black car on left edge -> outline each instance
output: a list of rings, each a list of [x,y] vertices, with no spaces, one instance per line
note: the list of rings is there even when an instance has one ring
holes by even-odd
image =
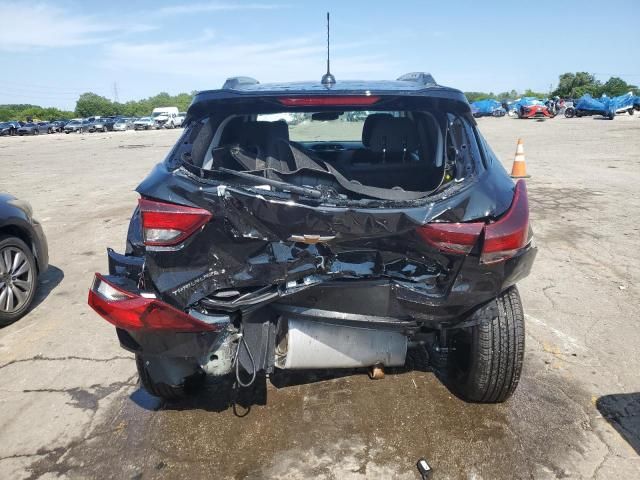
[[[21,318],[28,310],[34,298],[39,278],[48,268],[48,245],[41,224],[33,218],[31,205],[6,193],[0,193],[0,326],[5,326]]]

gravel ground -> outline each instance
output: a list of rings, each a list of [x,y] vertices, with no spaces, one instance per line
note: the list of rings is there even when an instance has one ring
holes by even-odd
[[[137,198],[134,188],[174,143],[179,131],[163,131],[0,138],[0,189],[30,201],[43,224],[50,244],[51,267],[44,277],[35,307],[24,319],[0,331],[0,478],[120,478],[327,479],[416,479],[415,461],[425,456],[434,468],[433,479],[640,478],[640,324],[638,320],[640,260],[638,253],[640,216],[640,118],[625,115],[608,122],[593,118],[538,121],[481,118],[480,129],[509,169],[518,137],[525,141],[532,220],[539,251],[532,275],[520,284],[527,320],[526,365],[519,389],[511,400],[501,405],[466,404],[450,393],[431,372],[396,370],[375,383],[361,373],[275,376],[269,384],[239,398],[233,409],[225,385],[210,381],[205,392],[191,401],[165,406],[139,389],[132,356],[119,348],[113,329],[86,306],[86,296],[93,272],[106,270],[105,247],[123,248],[128,220]]]

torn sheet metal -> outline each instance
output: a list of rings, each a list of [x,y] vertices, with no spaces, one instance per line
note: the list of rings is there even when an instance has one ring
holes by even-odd
[[[489,268],[473,266],[474,258],[442,254],[420,241],[415,231],[422,224],[432,221],[462,222],[486,218],[489,212],[502,212],[508,208],[513,194],[513,185],[509,180],[485,182],[482,175],[461,186],[455,195],[448,193],[405,208],[385,209],[328,205],[280,192],[276,193],[201,180],[194,188],[194,177],[179,169],[172,173],[160,164],[138,188],[139,194],[152,198],[166,198],[177,203],[202,207],[212,212],[213,219],[176,251],[145,251],[145,277],[167,302],[182,308],[202,303],[208,308],[230,311],[248,311],[273,302],[308,302],[319,287],[339,283],[343,293],[357,299],[344,306],[346,312],[366,313],[370,294],[362,295],[356,284],[366,280],[376,281],[382,297],[387,299],[381,314],[414,315],[427,321],[452,317],[484,298],[488,299],[528,268],[519,266],[517,272],[512,271],[519,262],[509,262]],[[294,241],[304,237],[325,239],[318,242]]]

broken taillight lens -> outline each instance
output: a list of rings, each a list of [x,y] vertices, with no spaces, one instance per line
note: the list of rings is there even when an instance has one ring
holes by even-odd
[[[174,246],[182,242],[211,219],[211,213],[204,209],[157,201],[141,198],[139,204],[141,215],[144,244],[148,246]]]
[[[513,199],[510,207],[499,220],[491,223],[478,222],[462,223],[434,223],[426,224],[416,230],[422,239],[442,252],[454,254],[468,254],[481,236],[484,230],[484,239],[481,252],[480,262],[486,264],[498,262],[510,258],[529,243],[529,213],[526,186],[524,180],[519,180],[516,185]]]
[[[110,282],[100,274],[96,273],[93,284],[89,292],[88,303],[96,312],[106,320],[117,327],[127,330],[157,330],[181,332],[192,332],[215,331],[220,329],[220,325],[211,325],[203,322],[155,298],[148,298],[129,292]]]

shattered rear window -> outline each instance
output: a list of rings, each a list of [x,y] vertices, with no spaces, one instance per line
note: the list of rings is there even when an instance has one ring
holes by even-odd
[[[175,162],[195,166],[231,183],[260,183],[256,177],[265,179],[265,189],[282,189],[284,184],[311,189],[316,196],[327,195],[349,198],[414,199],[424,197],[455,180],[460,180],[474,171],[476,160],[481,158],[472,125],[464,115],[439,111],[341,111],[276,112],[264,114],[214,115],[191,122],[170,158]]]

